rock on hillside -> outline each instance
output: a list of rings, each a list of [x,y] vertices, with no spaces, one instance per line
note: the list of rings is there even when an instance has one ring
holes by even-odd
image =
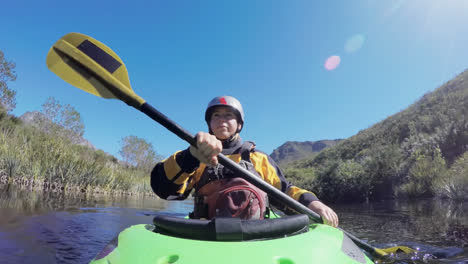
[[[303,142],[289,141],[274,150],[270,156],[279,164],[283,164],[302,159],[306,158],[311,155],[319,152],[324,149],[335,145],[343,139],[336,139],[334,140],[307,141]]]

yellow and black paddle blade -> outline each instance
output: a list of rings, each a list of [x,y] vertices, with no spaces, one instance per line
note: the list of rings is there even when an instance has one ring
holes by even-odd
[[[402,246],[397,246],[393,247],[380,249],[381,250],[388,254],[396,254],[401,253],[410,254],[415,253],[418,251],[416,250],[408,247]]]
[[[48,52],[46,63],[48,68],[65,81],[74,86],[94,95],[105,98],[112,98],[119,99],[138,109],[145,102],[142,98],[135,94],[131,87],[126,67],[120,57],[108,47],[102,43],[88,36],[78,33],[69,33],[57,41]]]

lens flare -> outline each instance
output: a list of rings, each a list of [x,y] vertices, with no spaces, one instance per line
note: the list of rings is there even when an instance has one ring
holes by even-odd
[[[361,34],[358,34],[354,35],[347,40],[345,44],[345,51],[348,53],[353,53],[359,50],[363,45],[365,41],[365,37]]]
[[[335,69],[339,66],[340,62],[341,61],[340,56],[334,55],[326,59],[324,66],[326,70],[331,71]]]
[[[384,15],[386,17],[388,17],[392,15],[398,11],[402,6],[408,2],[407,0],[396,0],[389,3],[393,3],[393,5],[387,11]]]

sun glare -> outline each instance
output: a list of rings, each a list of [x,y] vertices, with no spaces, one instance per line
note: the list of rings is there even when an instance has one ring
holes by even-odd
[[[466,26],[468,10],[468,0],[419,0],[417,1],[405,1],[403,5],[407,4],[407,8],[414,20],[422,20],[424,27],[428,30],[451,30],[447,27],[453,27]]]

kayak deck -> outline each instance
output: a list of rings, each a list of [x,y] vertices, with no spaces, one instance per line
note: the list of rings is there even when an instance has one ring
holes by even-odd
[[[291,236],[281,238],[238,242],[224,241],[207,241],[175,237],[154,232],[155,226],[142,224],[129,227],[120,233],[118,239],[118,246],[105,256],[98,257],[90,263],[151,263],[162,264],[175,263],[179,264],[188,263],[216,263],[237,264],[241,263],[276,264],[331,263],[373,263],[351,240],[338,229],[322,224],[313,224],[309,226],[309,231]]]

